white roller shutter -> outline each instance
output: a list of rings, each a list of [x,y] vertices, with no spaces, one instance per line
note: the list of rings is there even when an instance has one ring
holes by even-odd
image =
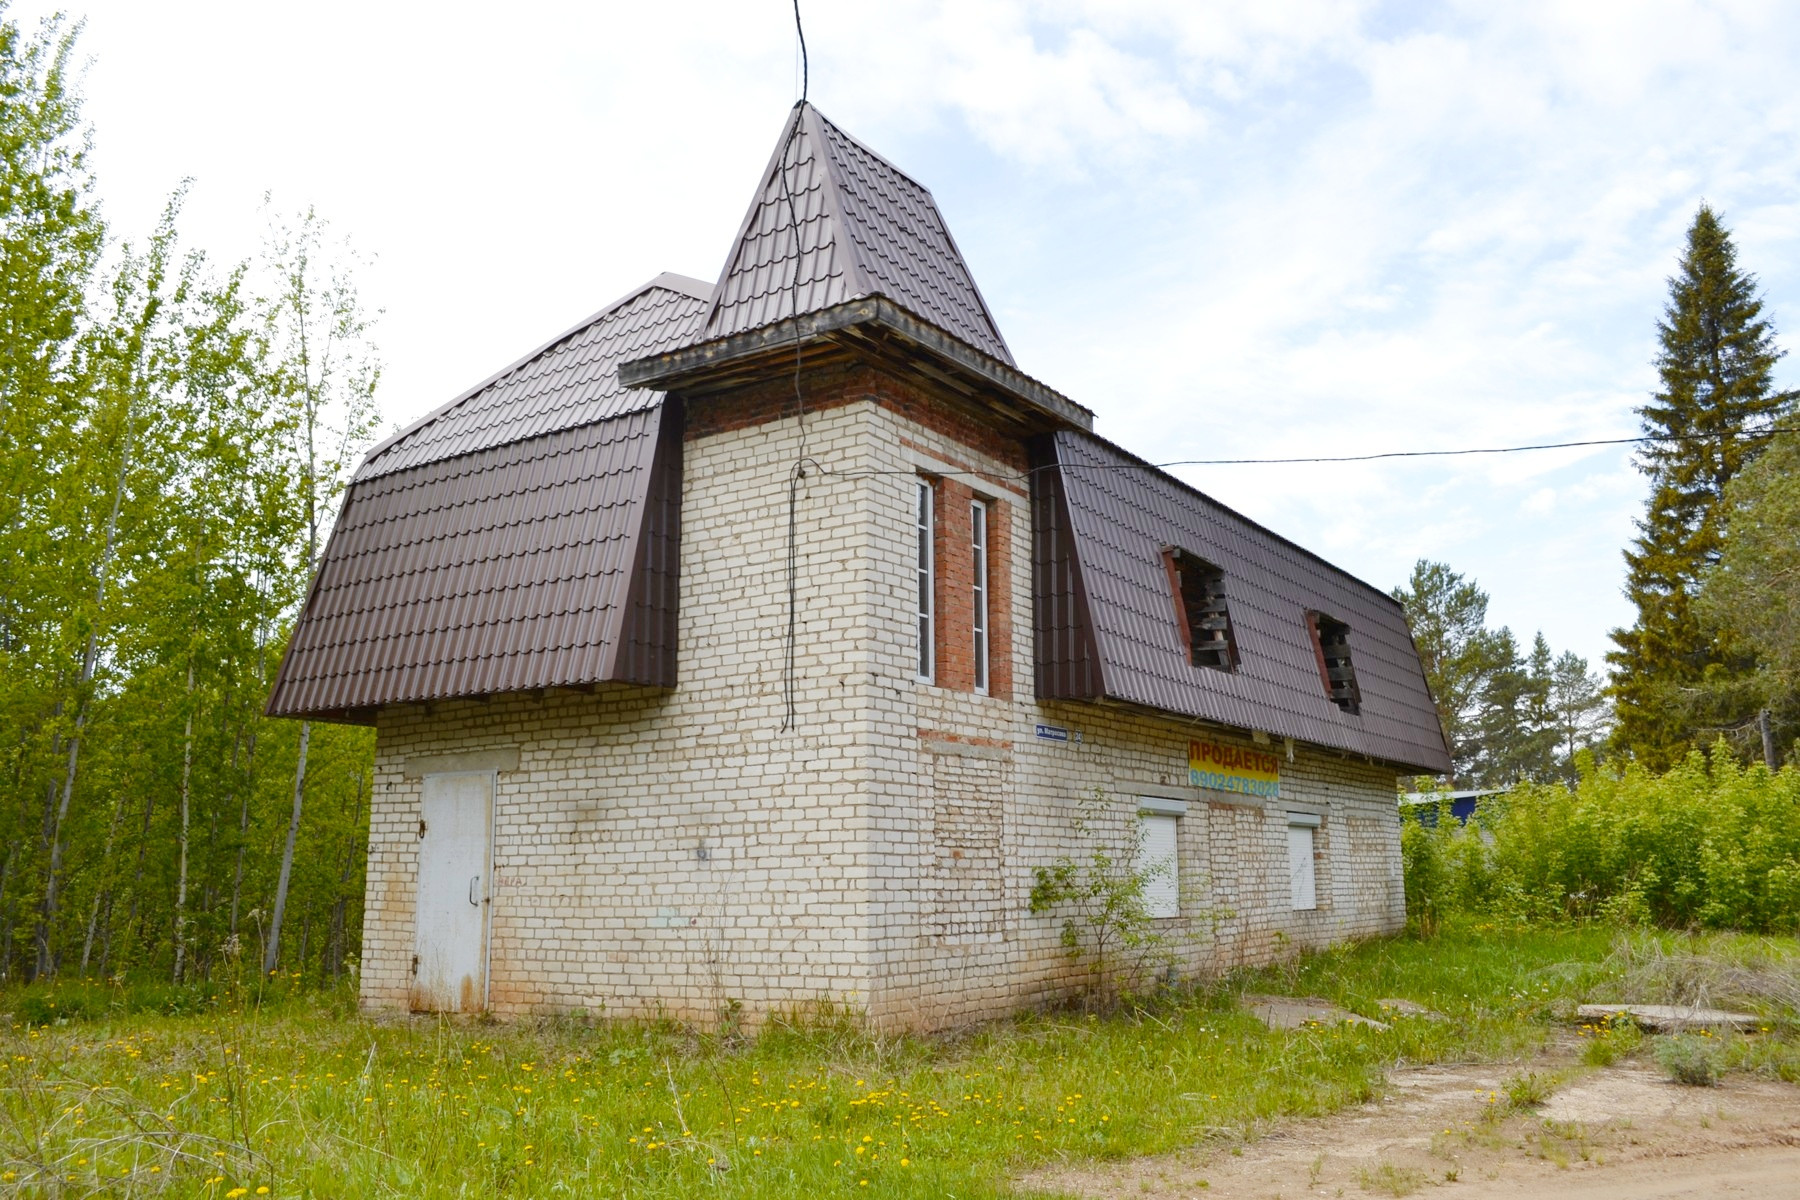
[[[1143,899],[1147,915],[1153,918],[1166,918],[1179,916],[1178,835],[1179,818],[1171,815],[1139,813],[1140,833],[1137,870],[1146,877]]]
[[[1292,906],[1293,910],[1311,910],[1317,908],[1314,853],[1316,829],[1310,824],[1289,824],[1287,828]]]

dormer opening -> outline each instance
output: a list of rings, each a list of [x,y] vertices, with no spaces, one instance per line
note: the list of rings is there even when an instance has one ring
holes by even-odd
[[[1192,665],[1229,672],[1235,671],[1238,661],[1226,594],[1224,573],[1221,568],[1179,547],[1165,547],[1163,554],[1182,643]]]
[[[1317,655],[1321,678],[1327,697],[1344,712],[1354,715],[1360,710],[1360,694],[1351,655],[1349,625],[1319,612],[1308,612],[1308,622]]]

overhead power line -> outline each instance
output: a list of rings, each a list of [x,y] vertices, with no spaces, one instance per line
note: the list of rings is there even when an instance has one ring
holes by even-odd
[[[1605,446],[1694,441],[1711,441],[1726,437],[1751,438],[1800,433],[1800,427],[1771,427],[1766,429],[1737,431],[1728,433],[1665,434],[1500,447],[1389,451],[1352,455],[1271,458],[1241,458],[1198,460],[1181,460],[1154,464],[1159,467],[1231,465],[1269,465],[1361,462],[1388,459],[1511,454],[1524,452]]]

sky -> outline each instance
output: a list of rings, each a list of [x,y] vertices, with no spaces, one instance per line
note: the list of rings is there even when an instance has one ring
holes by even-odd
[[[1201,0],[888,0],[881,4],[804,1],[809,97],[833,120],[931,188],[1021,368],[1097,412],[1096,431],[1153,461],[1355,454],[1628,437],[1655,382],[1655,330],[1686,228],[1703,199],[1723,213],[1786,348],[1800,322],[1800,6],[1758,2],[1242,3]],[[386,363],[380,398],[386,425],[406,424],[662,270],[715,279],[801,81],[790,0],[402,5],[314,0],[304,5],[68,0],[77,19],[99,195],[115,235],[141,239],[184,178],[193,182],[180,227],[221,264],[254,255],[274,211],[314,207],[366,260],[357,277]],[[1630,622],[1621,556],[1646,493],[1628,448],[1334,465],[1173,467],[1183,479],[1385,590],[1403,582],[1419,557],[1446,562],[1491,593],[1490,619],[1601,663],[1609,629]],[[15,0],[11,16],[32,25],[52,6]]]

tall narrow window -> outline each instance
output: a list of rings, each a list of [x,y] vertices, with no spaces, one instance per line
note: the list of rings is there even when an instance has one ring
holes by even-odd
[[[1308,622],[1312,633],[1322,681],[1328,697],[1342,710],[1353,715],[1359,712],[1360,696],[1349,644],[1349,625],[1317,612],[1308,614]]]
[[[1176,613],[1179,635],[1192,665],[1230,672],[1237,668],[1237,655],[1225,592],[1224,573],[1220,568],[1182,549],[1172,547],[1164,549],[1164,560]]]
[[[975,500],[971,504],[972,596],[972,654],[975,691],[986,693],[989,685],[989,598],[988,575],[988,528],[989,506],[985,501]]]
[[[1317,908],[1316,873],[1315,862],[1317,831],[1322,821],[1317,815],[1304,813],[1289,813],[1287,820],[1288,847],[1289,851],[1291,908],[1295,910],[1312,910]]]
[[[1139,837],[1135,866],[1142,883],[1140,898],[1145,916],[1160,919],[1180,916],[1180,891],[1178,845],[1178,817],[1164,813],[1139,812]]]
[[[916,484],[917,584],[916,602],[918,630],[917,670],[919,679],[929,682],[934,678],[934,592],[935,588],[933,551],[934,529],[934,495],[931,481],[920,479]]]

